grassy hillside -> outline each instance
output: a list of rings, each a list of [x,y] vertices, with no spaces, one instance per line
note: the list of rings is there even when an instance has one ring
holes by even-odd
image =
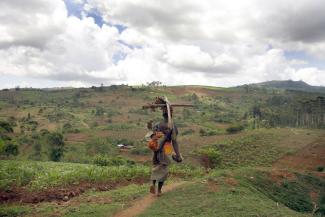
[[[140,216],[292,216],[324,215],[324,204],[325,130],[321,118],[325,113],[321,103],[325,94],[264,89],[222,88],[195,86],[153,87],[143,86],[137,87],[119,86],[50,90],[25,89],[0,91],[0,160],[0,191],[1,195],[0,216],[106,216],[111,216],[132,205],[134,201],[146,198],[148,185],[142,183],[148,182],[152,155],[143,138],[147,131],[146,125],[149,120],[160,121],[161,111],[154,112],[142,109],[142,106],[152,102],[156,96],[167,96],[171,102],[192,103],[195,108],[175,108],[174,119],[179,129],[178,138],[184,160],[181,164],[173,164],[170,169],[170,176],[173,183],[186,179],[186,183],[153,202],[151,208],[144,211]],[[118,144],[128,145],[129,149],[119,149]]]

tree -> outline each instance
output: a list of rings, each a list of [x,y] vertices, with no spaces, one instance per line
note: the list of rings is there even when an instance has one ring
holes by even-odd
[[[7,143],[9,144],[5,145],[4,152],[7,156],[7,157],[11,155],[16,156],[19,154],[18,146],[17,145],[12,143]]]
[[[61,133],[57,132],[53,132],[48,135],[48,142],[50,146],[50,160],[55,161],[60,161],[64,154],[64,145],[65,145],[64,141],[63,136]]]

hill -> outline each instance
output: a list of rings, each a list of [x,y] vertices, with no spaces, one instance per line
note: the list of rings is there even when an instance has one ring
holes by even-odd
[[[325,93],[325,87],[321,86],[314,86],[310,85],[303,81],[281,80],[272,80],[274,81],[260,82],[262,83],[249,84],[248,86],[252,87],[267,88],[275,88],[289,90],[299,91],[308,92]]]

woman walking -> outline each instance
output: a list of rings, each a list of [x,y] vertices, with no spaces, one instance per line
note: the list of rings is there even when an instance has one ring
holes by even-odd
[[[168,125],[168,113],[166,107],[162,107],[163,116],[163,120],[157,123],[152,126],[152,123],[148,124],[148,128],[152,130],[147,136],[149,149],[153,150],[152,168],[151,173],[151,178],[152,184],[150,188],[150,192],[159,196],[160,196],[162,192],[162,188],[168,176],[168,172],[169,168],[170,160],[168,155],[172,154],[173,149],[175,153],[172,157],[177,163],[183,161],[180,155],[177,141],[177,137],[178,131],[174,123],[171,129]],[[158,97],[155,102],[157,104],[167,104],[163,99]],[[170,113],[172,116],[172,107]]]

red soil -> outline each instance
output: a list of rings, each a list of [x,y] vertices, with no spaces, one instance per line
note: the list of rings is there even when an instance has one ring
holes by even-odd
[[[295,153],[293,154],[284,156],[274,163],[273,167],[276,168],[289,168],[302,171],[305,170],[316,171],[318,166],[325,166],[325,136],[317,140],[306,146]]]
[[[0,190],[0,204],[3,203],[21,202],[22,203],[37,203],[47,201],[66,201],[74,197],[79,195],[87,190],[92,188],[101,191],[105,191],[114,189],[118,187],[125,186],[129,184],[137,183],[142,184],[147,181],[142,178],[137,178],[139,179],[121,181],[102,183],[90,183],[84,182],[77,185],[72,185],[61,187],[56,187],[37,192],[31,192],[21,187],[14,187],[9,190]]]

